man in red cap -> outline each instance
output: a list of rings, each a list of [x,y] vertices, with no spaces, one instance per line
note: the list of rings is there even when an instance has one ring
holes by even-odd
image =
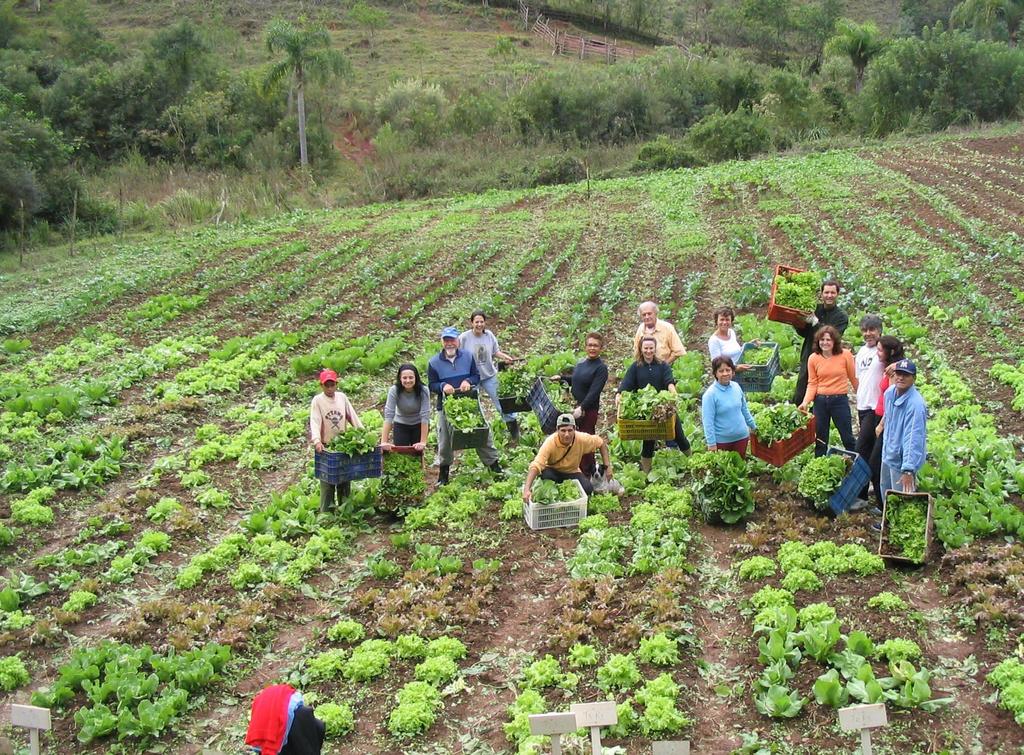
[[[310,407],[310,433],[311,441],[317,451],[322,452],[335,436],[345,431],[349,424],[361,429],[363,426],[353,406],[345,394],[337,390],[337,374],[332,370],[326,369],[321,372],[319,378],[324,391],[313,398]],[[320,480],[321,492],[320,509],[325,512],[351,493],[351,483],[347,481],[336,486]]]

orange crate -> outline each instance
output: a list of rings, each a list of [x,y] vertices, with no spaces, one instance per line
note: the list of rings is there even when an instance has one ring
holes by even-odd
[[[775,304],[778,278],[784,273],[805,272],[805,270],[777,264],[772,284],[767,314],[767,319],[799,327],[806,326],[806,318],[813,312],[800,310]]]
[[[759,442],[755,432],[751,434],[751,453],[756,457],[770,464],[780,467],[795,457],[805,449],[814,444],[816,440],[816,421],[814,416],[808,412],[803,412],[808,416],[807,424],[793,433],[790,437],[767,445]]]

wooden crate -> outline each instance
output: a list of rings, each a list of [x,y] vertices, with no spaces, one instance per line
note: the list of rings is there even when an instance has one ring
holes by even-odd
[[[931,495],[923,492],[905,493],[893,490],[886,490],[883,496],[882,523],[879,538],[878,556],[893,562],[920,565],[928,562],[932,554],[934,522],[934,502]],[[917,561],[895,552],[888,539],[887,515],[891,500],[902,499],[902,506],[910,503],[926,507],[925,530],[925,549],[921,561]]]

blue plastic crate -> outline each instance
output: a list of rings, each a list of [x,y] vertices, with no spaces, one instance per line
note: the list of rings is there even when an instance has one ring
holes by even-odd
[[[549,434],[555,432],[557,418],[561,412],[553,403],[547,393],[542,379],[538,377],[528,396],[528,401],[538,419],[543,432]]]
[[[852,466],[839,487],[832,495],[829,500],[829,505],[832,511],[836,515],[846,512],[857,498],[859,494],[871,479],[870,465],[856,453],[837,447],[828,447],[827,454],[840,454],[852,460]]]
[[[369,453],[355,456],[331,451],[315,452],[315,477],[320,480],[329,484],[335,485],[348,481],[371,478],[376,478],[382,476],[382,452],[379,447]]]
[[[768,363],[764,365],[754,365],[748,370],[735,373],[734,379],[746,393],[765,393],[770,392],[774,378],[780,373],[780,356],[778,343],[772,342],[763,342],[759,347],[751,343],[746,343],[736,365],[745,363],[744,358],[747,352],[759,348],[773,348],[773,354]]]

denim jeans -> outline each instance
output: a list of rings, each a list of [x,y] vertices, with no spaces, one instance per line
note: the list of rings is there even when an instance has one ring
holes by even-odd
[[[819,457],[827,454],[830,425],[834,423],[840,435],[843,446],[847,450],[854,451],[856,443],[852,429],[852,419],[849,400],[845,393],[835,395],[818,395],[814,398],[813,409],[813,414],[816,420],[816,435],[815,456]]]
[[[498,395],[498,381],[496,375],[481,380],[479,385],[488,395],[497,411],[502,414],[503,421],[509,422],[515,420],[515,415],[503,413]]]
[[[881,465],[880,478],[881,490],[886,491],[893,490],[899,492],[916,492],[916,475],[909,490],[904,490],[900,481],[902,474],[900,470],[892,468],[883,462]]]

